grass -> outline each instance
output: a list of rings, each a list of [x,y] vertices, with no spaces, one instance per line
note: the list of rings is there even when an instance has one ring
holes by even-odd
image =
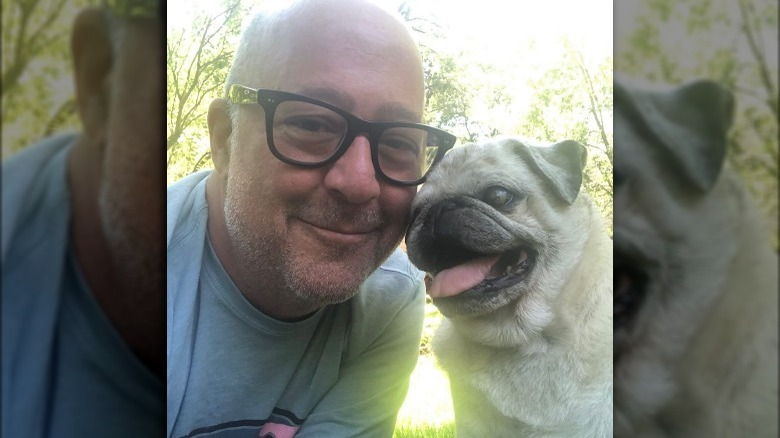
[[[448,379],[446,375],[438,366],[430,350],[430,337],[442,318],[437,309],[429,302],[426,306],[426,317],[420,354],[416,367],[411,375],[409,392],[399,412],[393,438],[451,438],[455,436],[454,429],[454,417]]]
[[[453,438],[455,435],[454,423],[448,423],[440,426],[428,425],[397,427],[393,434],[393,438]]]

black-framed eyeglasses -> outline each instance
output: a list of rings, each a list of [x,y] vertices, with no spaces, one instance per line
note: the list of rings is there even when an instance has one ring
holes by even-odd
[[[259,104],[264,109],[268,145],[273,155],[285,163],[304,168],[315,168],[333,163],[343,155],[358,135],[365,134],[370,142],[372,160],[376,173],[389,182],[400,185],[416,185],[424,182],[426,175],[454,144],[457,137],[442,130],[422,124],[397,121],[365,121],[329,103],[292,93],[263,89],[253,89],[233,83],[229,90],[229,99],[236,104]]]

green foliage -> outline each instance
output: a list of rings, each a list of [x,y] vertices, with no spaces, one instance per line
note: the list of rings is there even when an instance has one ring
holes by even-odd
[[[424,424],[420,425],[398,426],[394,432],[393,438],[451,438],[455,437],[455,432],[454,421],[443,425],[438,425]]]
[[[469,117],[470,108],[474,95],[462,80],[464,75],[453,57],[448,55],[441,56],[429,48],[422,47],[422,53],[426,86],[425,103],[426,123],[445,129],[452,129]]]
[[[1,13],[2,51],[2,122],[2,154],[5,158],[57,131],[78,128],[79,124],[73,94],[73,84],[68,40],[72,23],[79,9],[98,2],[95,0],[55,0],[51,1],[29,0],[3,0]]]
[[[611,230],[612,204],[612,170],[613,162],[611,120],[612,116],[612,58],[608,57],[602,60],[587,60],[573,44],[564,41],[564,57],[530,83],[535,92],[525,118],[521,123],[519,131],[526,137],[552,143],[570,138],[586,146],[588,150],[588,159],[584,173],[584,187],[599,208]]]
[[[432,299],[426,294],[425,315],[420,348],[420,355],[425,356],[432,357],[433,353],[432,346],[432,342],[433,336],[443,317],[434,304],[433,306]]]
[[[208,106],[214,98],[222,97],[224,86],[240,31],[241,20],[247,11],[240,0],[225,0],[219,13],[202,12],[194,17],[191,23],[177,29],[169,29],[167,37],[167,139],[168,161],[168,184],[190,173],[211,166],[206,117]]]

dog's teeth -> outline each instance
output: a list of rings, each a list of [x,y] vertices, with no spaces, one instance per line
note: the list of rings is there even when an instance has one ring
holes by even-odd
[[[523,250],[520,255],[517,264],[519,264],[525,262],[528,257],[528,256],[527,252]]]
[[[528,256],[527,252],[523,250],[520,254],[517,261],[512,265],[507,268],[507,273],[514,273],[516,274],[522,272],[527,267],[528,263]]]

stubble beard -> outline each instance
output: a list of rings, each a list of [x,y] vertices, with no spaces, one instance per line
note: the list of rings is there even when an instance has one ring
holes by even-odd
[[[143,301],[160,295],[163,282],[163,250],[161,242],[162,233],[161,224],[155,223],[150,225],[134,220],[140,213],[130,206],[124,205],[119,200],[128,199],[131,194],[121,194],[114,190],[102,188],[99,197],[99,206],[103,232],[108,245],[120,283],[128,289],[132,289],[134,295]]]
[[[400,239],[400,234],[394,243],[384,244],[379,240],[359,263],[350,264],[346,261],[355,257],[354,248],[345,247],[328,249],[328,261],[323,262],[315,260],[320,254],[313,254],[306,248],[297,247],[275,228],[275,224],[266,215],[252,213],[273,208],[269,205],[260,205],[253,209],[251,203],[258,198],[242,191],[253,184],[232,184],[229,179],[224,208],[225,224],[235,255],[247,276],[257,280],[253,283],[266,290],[265,294],[242,290],[243,294],[251,301],[253,296],[284,294],[286,299],[299,303],[301,307],[314,309],[348,300],[356,294],[360,285],[388,256]],[[380,224],[381,229],[387,228],[387,221],[380,212],[361,210],[347,212],[335,205],[318,205],[309,201],[290,206],[295,215],[306,217],[316,217],[325,223],[334,223],[348,218],[349,222]]]

